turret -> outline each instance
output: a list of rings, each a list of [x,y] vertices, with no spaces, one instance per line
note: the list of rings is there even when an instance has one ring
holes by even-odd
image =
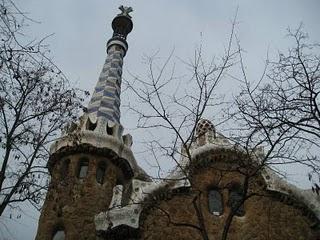
[[[122,186],[122,191],[126,191],[130,179],[134,177],[143,179],[146,175],[138,166],[131,150],[132,139],[131,135],[123,135],[123,128],[120,123],[120,94],[123,59],[129,46],[126,41],[127,35],[131,32],[133,25],[129,14],[132,10],[131,8],[120,6],[121,13],[114,18],[112,25],[114,32],[112,37],[107,43],[107,57],[86,112],[77,123],[70,123],[64,131],[62,137],[51,146],[48,166],[51,177],[51,181],[45,202],[41,213],[36,240],[87,239],[96,239],[94,220],[95,215],[108,209],[113,195],[113,188],[118,185]]]

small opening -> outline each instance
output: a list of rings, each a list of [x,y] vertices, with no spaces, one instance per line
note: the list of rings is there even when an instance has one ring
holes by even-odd
[[[117,171],[116,185],[124,185],[125,181],[124,180],[124,176],[122,170],[118,168]]]
[[[57,216],[60,217],[62,216],[62,206],[58,206],[57,212]]]
[[[70,159],[66,159],[64,160],[63,161],[61,166],[61,170],[60,172],[62,180],[66,180],[64,179],[68,176],[70,161]]]
[[[89,163],[88,159],[84,158],[83,158],[81,159],[80,160],[78,171],[78,174],[77,175],[79,179],[82,179],[86,177],[87,175]]]
[[[132,137],[131,139],[130,135],[123,135],[122,138],[123,143],[128,146],[130,147],[132,144]]]
[[[126,186],[127,185],[123,185],[122,199],[121,204],[123,206],[127,205],[131,199],[132,189],[132,183],[130,183],[130,184]]]
[[[209,209],[210,213],[216,216],[220,216],[223,212],[223,205],[222,196],[219,190],[215,189],[210,189],[208,193]]]
[[[106,168],[106,164],[104,162],[100,162],[98,165],[98,167],[96,173],[96,179],[98,183],[103,184],[105,175]]]
[[[65,240],[65,234],[64,230],[60,230],[62,229],[58,230],[57,230],[53,236],[52,240]]]
[[[88,118],[86,124],[86,129],[89,130],[94,131],[97,126],[97,121],[96,123],[92,123],[90,119],[91,118]]]
[[[123,185],[123,180],[119,178],[117,178],[116,183],[116,185]]]
[[[228,205],[234,212],[235,210],[235,216],[244,216],[245,214],[245,212],[243,202],[243,191],[242,187],[238,184],[236,184],[232,186],[229,191],[229,196]]]
[[[108,123],[107,125],[107,130],[106,128],[107,132],[108,135],[113,135],[113,128],[108,126]]]

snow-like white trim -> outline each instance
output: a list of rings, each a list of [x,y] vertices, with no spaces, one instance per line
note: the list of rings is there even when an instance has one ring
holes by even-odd
[[[147,200],[151,197],[153,197],[153,193],[162,188],[166,188],[170,190],[191,186],[190,182],[184,174],[182,169],[180,168],[173,172],[165,179],[159,182],[155,182],[153,181],[149,182],[136,179],[132,179],[131,184],[132,188],[132,192],[129,201],[127,205],[119,208],[118,203],[122,201],[119,198],[120,194],[117,193],[117,196],[114,196],[118,189],[114,190],[114,194],[108,210],[107,212],[102,212],[95,216],[95,223],[97,231],[106,231],[110,229],[114,228],[120,225],[126,225],[133,228],[139,228],[139,223],[140,215]],[[180,166],[184,168],[185,162],[182,161]]]
[[[289,183],[283,179],[281,178],[270,169],[266,168],[262,171],[262,175],[267,185],[267,189],[271,191],[281,192],[282,193],[289,196],[292,196],[299,201],[303,203],[314,213],[316,217],[320,220],[320,198],[317,194],[313,193],[311,189],[306,189],[308,190],[301,189],[294,185]]]
[[[109,209],[118,208],[122,207],[121,206],[122,197],[123,189],[123,185],[116,185],[113,189],[113,194],[112,199],[110,204]]]

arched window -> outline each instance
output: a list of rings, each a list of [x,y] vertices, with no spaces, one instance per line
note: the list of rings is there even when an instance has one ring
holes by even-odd
[[[209,209],[210,213],[216,216],[220,216],[223,212],[223,204],[221,192],[216,189],[211,189],[210,191],[209,189],[208,195]]]
[[[97,126],[97,122],[93,123],[91,122],[90,118],[88,118],[86,124],[86,129],[89,130],[94,131]]]
[[[53,236],[52,240],[65,240],[65,234],[64,230],[57,230]]]
[[[113,135],[113,128],[107,124],[106,129],[108,135]]]
[[[64,180],[66,176],[68,176],[70,161],[70,159],[64,159],[61,166],[61,170],[60,172],[62,180]]]
[[[124,185],[124,179],[123,174],[120,173],[120,171],[117,172],[116,185]]]
[[[78,171],[78,174],[77,175],[79,179],[82,179],[86,177],[87,175],[89,163],[88,159],[84,158],[80,159]]]
[[[105,175],[106,168],[106,164],[104,162],[100,162],[98,165],[96,173],[96,179],[98,183],[103,184]]]
[[[245,212],[243,202],[243,190],[241,186],[237,184],[235,184],[229,189],[229,193],[228,206],[234,211],[236,216],[244,216]]]

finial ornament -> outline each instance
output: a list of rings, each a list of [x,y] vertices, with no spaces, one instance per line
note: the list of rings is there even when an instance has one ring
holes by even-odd
[[[120,16],[125,16],[130,18],[132,17],[128,14],[133,11],[132,7],[127,7],[122,5],[118,8],[121,10],[121,13],[117,15]]]

